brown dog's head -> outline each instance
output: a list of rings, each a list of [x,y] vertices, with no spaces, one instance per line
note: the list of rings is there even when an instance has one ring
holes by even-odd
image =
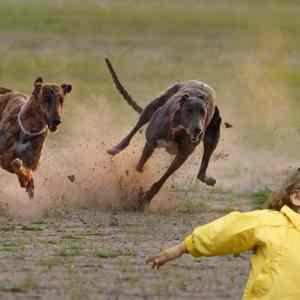
[[[57,85],[53,85],[43,84],[43,79],[40,77],[35,80],[34,85],[33,95],[38,102],[43,113],[47,124],[50,131],[55,132],[61,122],[61,116],[64,99],[65,95],[72,91],[72,85],[68,84]]]

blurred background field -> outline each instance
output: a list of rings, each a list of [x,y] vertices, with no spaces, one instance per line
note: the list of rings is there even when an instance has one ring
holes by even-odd
[[[196,79],[206,81],[217,90],[217,101],[223,113],[223,119],[234,124],[234,133],[230,135],[229,142],[256,149],[271,150],[275,153],[283,153],[290,157],[297,158],[300,141],[299,101],[300,89],[299,19],[300,3],[293,1],[220,1],[216,0],[208,1],[172,1],[88,0],[84,1],[66,0],[41,1],[37,0],[2,0],[0,4],[0,84],[30,92],[33,79],[41,74],[48,81],[68,80],[74,84],[72,99],[66,105],[66,126],[64,130],[66,140],[72,136],[74,124],[81,117],[81,108],[86,107],[100,113],[104,101],[109,104],[112,122],[130,128],[136,115],[122,101],[115,91],[103,61],[105,56],[110,57],[127,87],[140,103],[148,101],[172,83],[179,80]]]

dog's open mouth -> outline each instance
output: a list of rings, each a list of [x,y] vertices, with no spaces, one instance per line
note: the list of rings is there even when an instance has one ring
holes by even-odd
[[[52,132],[53,132],[57,131],[58,127],[59,126],[53,125],[48,125],[49,130]]]
[[[191,139],[192,143],[198,143],[201,139],[201,135],[194,135],[190,137],[192,138]]]

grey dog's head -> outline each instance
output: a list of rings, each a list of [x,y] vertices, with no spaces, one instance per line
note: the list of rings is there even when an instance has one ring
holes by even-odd
[[[192,143],[198,143],[204,135],[205,130],[205,126],[207,114],[207,108],[205,103],[203,100],[205,96],[204,95],[200,95],[196,97],[187,94],[183,94],[179,102],[180,104],[179,113],[180,123],[185,129],[187,133],[190,137]]]
[[[65,94],[72,92],[72,85],[68,84],[57,85],[53,85],[43,84],[43,79],[40,77],[35,80],[34,85],[34,89],[32,94],[39,103],[41,109],[44,115],[46,124],[47,124],[50,131],[56,131],[62,120],[61,119],[62,109],[64,101]]]

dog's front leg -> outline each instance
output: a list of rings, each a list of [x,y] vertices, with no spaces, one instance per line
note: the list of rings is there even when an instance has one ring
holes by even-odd
[[[179,153],[178,153],[166,172],[165,173],[160,179],[151,186],[150,190],[143,194],[142,197],[142,201],[144,202],[148,202],[148,204],[159,191],[168,178],[185,162],[189,155],[189,153],[181,153],[179,150]]]
[[[220,135],[221,119],[218,108],[216,106],[216,109],[213,118],[206,131],[205,134],[203,142],[204,144],[204,151],[200,169],[197,177],[201,181],[205,183],[210,186],[211,186],[215,185],[216,181],[215,179],[206,175],[207,168],[212,154],[216,148],[217,144],[218,144]]]
[[[142,155],[136,167],[136,170],[141,173],[143,172],[143,168],[147,161],[151,156],[153,153],[155,149],[156,145],[147,141],[145,145],[143,150]]]
[[[33,173],[31,169],[25,167],[23,164],[22,160],[21,160],[17,158],[12,161],[11,164],[12,169],[17,176],[19,180],[21,187],[26,188],[27,194],[28,192],[29,199],[32,199],[34,196],[34,186]]]

